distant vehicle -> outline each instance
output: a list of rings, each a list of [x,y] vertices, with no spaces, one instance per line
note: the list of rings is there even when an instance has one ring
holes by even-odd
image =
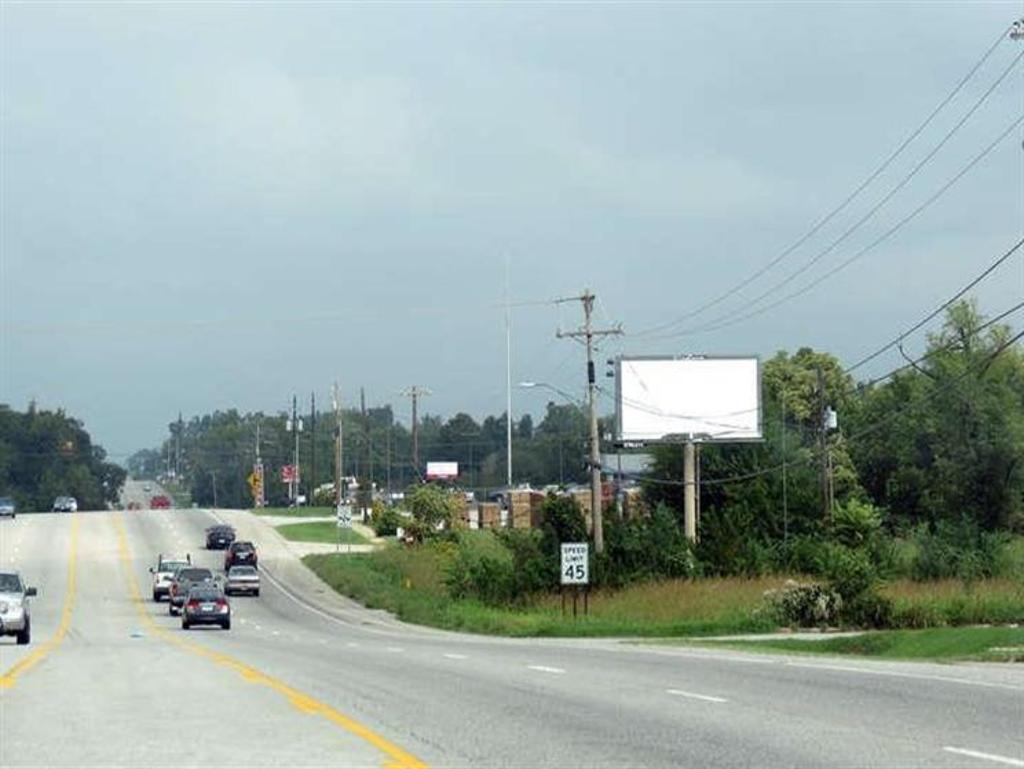
[[[127,504],[126,510],[141,510],[141,504],[136,501],[132,501]]]
[[[76,498],[69,496],[58,496],[55,500],[52,507],[52,512],[57,512],[72,513],[77,512],[78,507]]]
[[[143,492],[146,493],[150,493],[152,490],[152,486],[148,483],[147,483],[143,485]]]
[[[191,587],[183,606],[182,615],[182,629],[187,630],[198,624],[219,624],[223,630],[229,630],[231,626],[231,610],[229,601],[219,586],[214,584],[202,584]]]
[[[178,569],[187,567],[191,565],[190,555],[184,558],[166,557],[161,554],[155,567],[150,567],[149,571],[153,575],[152,586],[152,598],[154,602],[158,602],[165,596],[169,595],[170,587],[175,573]]]
[[[215,525],[206,529],[206,548],[211,550],[218,549],[222,550],[227,548],[234,542],[236,535],[234,528],[228,525]]]
[[[168,593],[169,597],[169,614],[173,616],[184,606],[189,590],[194,586],[206,583],[214,585],[214,577],[212,571],[206,568],[188,566],[177,569],[172,578]]]
[[[260,596],[260,577],[256,567],[247,565],[231,566],[228,571],[224,589],[227,595],[235,595],[241,593],[250,593],[256,597]]]
[[[165,495],[158,495],[150,498],[150,509],[167,509],[171,508],[171,500]]]
[[[9,517],[13,519],[16,517],[16,506],[14,500],[9,497],[0,497],[0,517]]]
[[[31,635],[31,608],[28,599],[37,595],[37,590],[33,587],[26,587],[18,572],[0,572],[0,636],[11,635],[15,636],[18,645],[25,645],[30,643]]]
[[[245,541],[235,541],[229,547],[225,555],[224,569],[227,571],[233,566],[240,565],[250,565],[256,568],[258,559],[255,546],[251,542]]]

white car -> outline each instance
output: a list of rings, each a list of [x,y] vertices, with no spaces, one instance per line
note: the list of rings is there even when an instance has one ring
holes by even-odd
[[[31,615],[29,599],[37,594],[36,587],[26,587],[18,572],[0,572],[0,636],[7,635],[15,635],[18,646],[30,643],[31,633]]]
[[[171,583],[175,573],[178,569],[190,566],[192,561],[189,554],[183,558],[175,557],[167,557],[161,554],[155,567],[150,567],[149,571],[153,575],[152,584],[152,598],[154,602],[158,602],[164,597],[169,595]]]

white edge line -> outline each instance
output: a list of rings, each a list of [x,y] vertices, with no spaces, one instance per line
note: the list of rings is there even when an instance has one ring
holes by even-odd
[[[563,674],[566,672],[564,669],[540,665],[527,665],[528,669],[536,671],[541,672],[556,674]]]
[[[708,695],[699,694],[676,689],[668,689],[665,691],[669,694],[686,698],[693,699],[715,703],[725,703],[729,701],[724,698]]]
[[[455,660],[463,660],[468,659],[467,655],[460,654],[454,653],[447,653],[443,654],[444,658]]]
[[[785,660],[783,664],[797,668],[826,670],[909,679],[938,681],[938,682],[1022,692],[1024,688],[1015,685],[984,681],[974,681],[967,679],[938,675],[867,668],[834,664],[829,664],[802,662],[791,660]]]
[[[999,763],[1010,766],[1019,767],[1024,767],[1024,760],[976,751],[968,749],[947,746],[942,749],[947,752]]]
[[[361,620],[357,618],[347,621],[322,610],[314,606],[295,594],[281,583],[264,564],[260,571],[280,592],[290,599],[297,605],[319,616],[324,619],[340,625],[349,629],[354,629],[369,634],[395,637],[396,633],[387,629],[371,628],[361,625]],[[228,523],[211,511],[209,515],[221,523]]]

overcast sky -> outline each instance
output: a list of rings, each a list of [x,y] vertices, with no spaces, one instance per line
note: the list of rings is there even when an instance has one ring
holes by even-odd
[[[315,390],[325,406],[335,378],[353,406],[361,384],[371,405],[392,401],[405,421],[409,406],[396,395],[411,383],[433,390],[423,408],[432,413],[501,413],[505,397],[504,274],[514,301],[546,300],[591,289],[598,295],[597,323],[639,332],[690,313],[767,264],[846,197],[938,104],[1024,8],[1015,3],[634,4],[14,3],[2,2],[2,252],[0,256],[0,401],[21,409],[31,400],[75,414],[116,459],[161,440],[171,419],[225,408],[276,411]],[[892,338],[957,290],[1024,234],[1024,136],[1019,126],[955,185],[893,236],[812,291],[738,324],[666,339],[629,336],[605,346],[601,358],[620,353],[771,353],[810,344],[851,362]],[[754,308],[784,296],[854,255],[939,189],[1024,113],[1024,70],[1019,63],[947,144],[877,214],[799,277]],[[1022,51],[1024,43],[1005,39],[952,103],[883,175],[808,242],[740,293],[669,330],[684,331],[734,313],[828,247],[923,159]],[[582,318],[577,304],[520,306],[513,312],[513,377],[581,392],[585,375],[581,348],[553,336]],[[1024,258],[1017,257],[976,292],[983,310],[994,315],[1024,297]],[[550,392],[516,391],[513,411],[540,414]],[[879,359],[865,376],[895,367],[899,355]],[[906,346],[918,352],[926,342],[916,334]]]

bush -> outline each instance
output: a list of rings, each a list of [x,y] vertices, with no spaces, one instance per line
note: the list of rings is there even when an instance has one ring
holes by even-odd
[[[834,545],[829,549],[825,567],[825,574],[829,581],[829,588],[842,598],[840,616],[845,623],[861,626],[883,627],[888,625],[892,614],[892,604],[877,592],[878,579],[874,566],[865,550],[846,547],[842,545]]]
[[[765,599],[769,612],[775,620],[781,624],[796,627],[825,627],[838,623],[843,603],[842,597],[838,593],[827,586],[816,583],[799,583],[790,579],[782,588],[765,592]]]
[[[407,521],[395,508],[385,508],[378,513],[375,509],[371,524],[377,536],[393,536],[397,534],[397,529],[405,525]]]
[[[672,510],[663,505],[658,505],[648,518],[621,521],[613,516],[605,516],[606,551],[595,562],[596,583],[604,585],[621,586],[635,581],[648,579],[690,577],[697,573],[698,565],[689,542],[685,537]]]
[[[455,536],[454,554],[446,570],[445,583],[452,598],[472,598],[492,606],[503,606],[524,603],[535,593],[553,587],[557,580],[557,564],[546,557],[541,547],[541,535],[536,532],[517,530],[503,530],[496,532],[461,532]]]

